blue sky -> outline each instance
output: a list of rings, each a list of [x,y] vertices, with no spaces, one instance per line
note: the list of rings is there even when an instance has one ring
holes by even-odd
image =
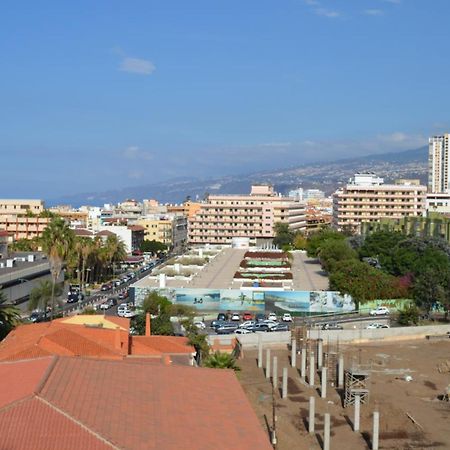
[[[2,157],[2,183],[0,197],[53,197],[64,194],[105,190],[153,182],[173,177],[196,176],[203,177],[290,166],[317,160],[335,159],[361,154],[412,149],[425,144],[429,135],[450,130],[448,81],[450,29],[443,19],[450,14],[449,0],[322,0],[114,1],[9,1],[3,2],[0,20],[1,79],[0,92],[0,153]]]

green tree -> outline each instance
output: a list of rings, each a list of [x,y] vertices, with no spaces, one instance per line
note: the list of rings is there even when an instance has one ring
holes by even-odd
[[[203,365],[204,367],[220,369],[231,369],[235,371],[239,371],[240,369],[236,363],[236,359],[230,354],[217,351],[205,358]]]
[[[115,235],[109,235],[106,240],[102,248],[103,258],[109,268],[111,268],[112,272],[115,273],[115,265],[119,262],[126,260],[127,254],[125,245],[123,241]]]
[[[144,313],[149,313],[152,315],[157,315],[163,313],[169,313],[171,306],[172,308],[172,303],[165,296],[159,295],[157,291],[153,291],[148,294],[144,300],[142,305],[142,309]]]
[[[293,242],[294,236],[293,232],[289,228],[289,224],[281,222],[274,223],[275,238],[273,240],[273,244],[280,248],[286,250],[290,248]]]
[[[325,228],[317,232],[311,234],[308,238],[307,244],[307,248],[306,248],[308,256],[313,257],[317,257],[325,241],[332,240],[345,240],[346,236],[343,234],[329,228]]]
[[[11,249],[14,251],[23,252],[31,252],[38,251],[39,247],[39,241],[37,237],[30,239],[20,239],[16,241],[11,245]]]
[[[307,240],[306,236],[302,233],[301,232],[297,232],[294,236],[293,241],[293,245],[294,249],[299,250],[306,250],[307,246]]]
[[[141,245],[140,249],[142,252],[155,254],[167,251],[167,245],[161,242],[154,240],[144,240]]]
[[[318,256],[324,270],[330,272],[336,264],[337,262],[352,259],[357,259],[357,254],[348,244],[345,240],[335,239],[329,239],[324,241],[320,248]]]
[[[424,270],[414,282],[413,294],[416,305],[423,309],[428,313],[430,312],[434,304],[438,302],[445,304],[447,300],[446,292],[444,286],[449,282],[443,278],[448,277],[448,273],[444,275],[442,271],[436,270],[430,267]]]
[[[181,324],[185,330],[185,334],[188,339],[188,344],[193,346],[197,353],[197,362],[199,363],[209,356],[210,351],[210,347],[207,340],[207,335],[199,333],[199,329],[194,325],[193,316],[188,317],[181,321]]]
[[[414,305],[409,305],[399,312],[398,321],[399,324],[403,326],[418,325],[419,321],[419,316],[420,316],[418,308]]]
[[[47,308],[52,299],[53,287],[53,283],[49,280],[44,280],[39,282],[37,286],[32,289],[30,293],[30,297],[28,305],[29,310],[39,309],[45,312],[45,316],[47,313]],[[56,296],[61,295],[62,289],[61,285],[55,285],[55,290],[54,292]]]
[[[7,298],[3,291],[0,290],[0,340],[2,340],[16,325],[20,323],[21,319],[20,314],[20,310],[13,305],[7,303]]]
[[[64,264],[72,249],[74,238],[74,233],[63,219],[59,218],[54,218],[45,229],[42,235],[41,240],[43,249],[49,259],[51,275],[53,280],[51,300],[51,319],[53,319],[55,306],[55,286],[63,268]]]

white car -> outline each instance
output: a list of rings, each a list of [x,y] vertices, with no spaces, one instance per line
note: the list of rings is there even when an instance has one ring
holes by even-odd
[[[202,330],[206,328],[206,326],[204,322],[200,321],[196,321],[195,323],[194,321],[194,325],[198,328],[196,329]]]
[[[233,313],[231,317],[231,321],[240,321],[240,315],[237,313]]]
[[[268,320],[271,320],[276,322],[278,319],[276,314],[272,312],[273,313],[269,313],[268,318]]]
[[[388,308],[383,306],[380,306],[376,308],[371,310],[369,314],[372,316],[390,315],[390,312]]]
[[[132,318],[136,316],[137,314],[137,312],[135,311],[133,311],[129,309],[128,309],[123,313],[122,317],[128,318]]]
[[[374,329],[389,328],[389,325],[385,324],[377,323],[371,323],[365,328],[368,329]]]
[[[266,320],[264,320],[263,323],[267,325],[269,328],[270,329],[278,325],[278,322],[268,319]]]
[[[250,334],[253,332],[245,328],[239,328],[235,330],[235,334]]]
[[[293,319],[290,313],[284,313],[282,319],[283,322],[292,322],[293,320]]]
[[[253,321],[247,321],[243,322],[243,323],[239,325],[239,328],[245,328],[252,327],[257,322]]]

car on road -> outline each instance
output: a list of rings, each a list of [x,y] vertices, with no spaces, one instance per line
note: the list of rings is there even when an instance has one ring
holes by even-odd
[[[252,314],[248,312],[244,312],[243,316],[242,317],[243,321],[251,321],[253,319],[253,315]]]
[[[29,319],[31,322],[36,323],[40,322],[45,321],[46,317],[45,313],[42,311],[33,311],[30,316]]]
[[[216,328],[216,330],[215,330],[217,334],[230,334],[234,333],[237,328],[238,328],[236,324],[230,323],[226,323],[228,324],[224,324]]]
[[[272,320],[276,322],[278,321],[278,318],[276,314],[272,312],[270,314],[269,312],[268,319],[271,320]]]
[[[289,331],[289,327],[287,324],[283,323],[280,323],[270,328],[270,332],[274,332]]]
[[[118,298],[122,300],[123,299],[124,299],[128,298],[129,294],[129,292],[127,289],[126,291],[119,293]]]
[[[343,329],[342,325],[341,325],[336,322],[329,322],[321,325],[321,329],[324,330],[343,330]]]
[[[376,316],[389,315],[390,313],[389,308],[382,306],[377,307],[377,308],[370,310],[369,314],[372,316]]]
[[[128,310],[125,310],[122,317],[127,318],[131,318],[135,317],[138,313],[134,310],[130,309],[126,309]]]
[[[124,315],[128,310],[129,312],[129,307],[127,303],[122,303],[118,306],[117,311],[117,315],[121,317],[124,317]]]
[[[117,300],[114,298],[110,298],[105,301],[105,302],[100,305],[100,309],[102,310],[106,310],[116,305],[117,305]]]
[[[240,315],[237,313],[233,313],[231,317],[231,321],[235,321],[239,322],[240,320]]]
[[[234,331],[235,334],[252,334],[252,331],[246,328],[239,328]]]
[[[206,325],[205,324],[203,321],[195,321],[194,324],[195,325],[197,329],[202,330],[206,329]]]
[[[293,319],[290,313],[284,313],[282,319],[283,322],[292,322],[293,320]]]
[[[371,323],[365,328],[368,329],[375,329],[390,328],[389,325],[385,324],[377,323]]]
[[[112,283],[106,283],[101,286],[101,291],[107,291],[113,288]]]
[[[75,303],[79,301],[83,300],[84,296],[83,295],[80,291],[69,291],[67,301],[67,303]]]

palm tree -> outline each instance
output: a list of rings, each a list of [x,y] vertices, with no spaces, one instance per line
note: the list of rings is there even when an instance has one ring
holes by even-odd
[[[49,260],[53,283],[51,297],[51,319],[53,319],[55,298],[55,286],[63,268],[64,263],[69,256],[73,247],[74,237],[74,233],[63,219],[58,217],[53,219],[43,232],[41,239],[43,249]]]
[[[228,353],[225,353],[217,351],[211,355],[204,360],[203,366],[211,368],[224,369],[232,369],[239,372],[240,368],[236,365],[236,361],[235,357]]]
[[[47,316],[47,309],[50,301],[52,300],[53,286],[52,282],[49,280],[44,280],[39,282],[39,284],[31,290],[29,303],[28,306],[30,311],[36,309],[41,309]],[[60,286],[56,286],[55,291],[55,295],[60,295],[62,290],[57,288]]]
[[[104,248],[105,256],[109,266],[114,267],[115,263],[120,262],[125,260],[127,255],[126,248],[124,242],[115,235],[109,235],[106,240],[104,244]]]
[[[12,328],[20,322],[21,318],[19,309],[13,305],[6,303],[7,299],[4,293],[0,289],[0,340],[4,338]]]

